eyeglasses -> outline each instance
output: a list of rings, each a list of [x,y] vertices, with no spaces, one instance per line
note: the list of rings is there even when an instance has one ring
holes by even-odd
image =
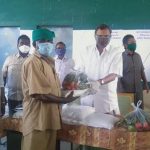
[[[112,36],[110,35],[95,35],[97,39],[98,38],[110,38]]]

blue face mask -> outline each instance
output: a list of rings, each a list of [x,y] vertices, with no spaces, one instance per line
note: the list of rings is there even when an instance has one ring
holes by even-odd
[[[52,54],[53,48],[53,44],[48,42],[44,43],[38,43],[38,48],[39,46],[38,50],[40,54],[46,57],[50,56],[51,52]]]
[[[63,57],[65,55],[66,51],[66,49],[62,49],[58,48],[59,49],[55,49],[55,51],[58,56],[59,57]]]

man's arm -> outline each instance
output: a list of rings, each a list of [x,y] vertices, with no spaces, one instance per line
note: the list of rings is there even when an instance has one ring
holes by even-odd
[[[2,112],[0,114],[1,116],[5,114],[5,110],[6,100],[5,96],[4,87],[0,87],[0,104],[1,102],[0,107],[1,105],[0,110],[1,108],[0,112]]]
[[[144,85],[144,89],[148,90],[147,91],[147,94],[149,92],[149,88],[148,84],[144,70],[142,70],[141,77],[143,81]]]
[[[111,82],[115,80],[116,76],[117,78],[118,76],[119,75],[112,73],[108,75],[103,78],[96,81],[93,81],[89,83],[92,89],[96,90],[99,89],[100,85],[104,85]]]
[[[7,77],[2,76],[4,77],[3,78],[4,86],[5,86],[7,81]]]
[[[7,70],[8,72],[7,66],[4,66],[2,70],[2,73],[4,85],[5,87],[7,80]]]
[[[112,73],[106,76],[102,79],[97,80],[101,83],[99,84],[103,85],[109,83],[112,81],[114,81],[117,76],[117,74]]]
[[[35,94],[31,95],[35,100],[39,100],[45,103],[50,103],[65,104],[71,102],[77,99],[78,98],[80,97],[73,97],[73,91],[66,97],[60,97],[50,94]]]
[[[7,80],[8,68],[10,61],[11,57],[9,57],[11,56],[7,57],[3,65],[2,69],[2,73],[4,85],[5,87]]]

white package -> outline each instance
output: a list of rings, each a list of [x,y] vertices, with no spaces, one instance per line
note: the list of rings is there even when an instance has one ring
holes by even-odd
[[[97,127],[109,129],[112,129],[113,128],[115,123],[120,119],[112,115],[100,113],[95,112],[89,115],[84,119],[83,123],[88,126]]]
[[[89,115],[95,112],[95,109],[92,107],[87,106],[75,105],[69,105],[65,104],[67,105],[63,105],[62,110],[61,117],[62,115],[62,121],[66,123],[73,124],[83,124],[85,118]]]

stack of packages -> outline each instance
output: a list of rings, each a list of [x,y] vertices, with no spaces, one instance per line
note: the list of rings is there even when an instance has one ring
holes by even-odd
[[[133,108],[134,106],[134,111],[131,112],[126,115],[122,118],[116,123],[116,127],[122,127],[126,128],[130,131],[134,132],[135,130],[135,132],[138,131],[138,132],[141,131],[150,131],[150,114],[139,108],[139,105],[140,107],[142,101],[139,100],[137,104],[137,106],[136,106],[132,103]]]
[[[83,124],[84,121],[87,116],[94,113],[95,111],[96,110],[92,107],[88,106],[81,106],[80,103],[80,97],[86,96],[87,95],[92,94],[91,90],[90,85],[88,82],[87,76],[84,73],[72,72],[68,74],[67,74],[62,84],[62,94],[63,96],[67,96],[71,91],[75,91],[74,92],[73,96],[79,96],[79,98],[72,102],[64,105],[62,106],[62,110],[61,114],[62,118],[62,121],[67,124],[75,124],[75,125],[79,124]]]

